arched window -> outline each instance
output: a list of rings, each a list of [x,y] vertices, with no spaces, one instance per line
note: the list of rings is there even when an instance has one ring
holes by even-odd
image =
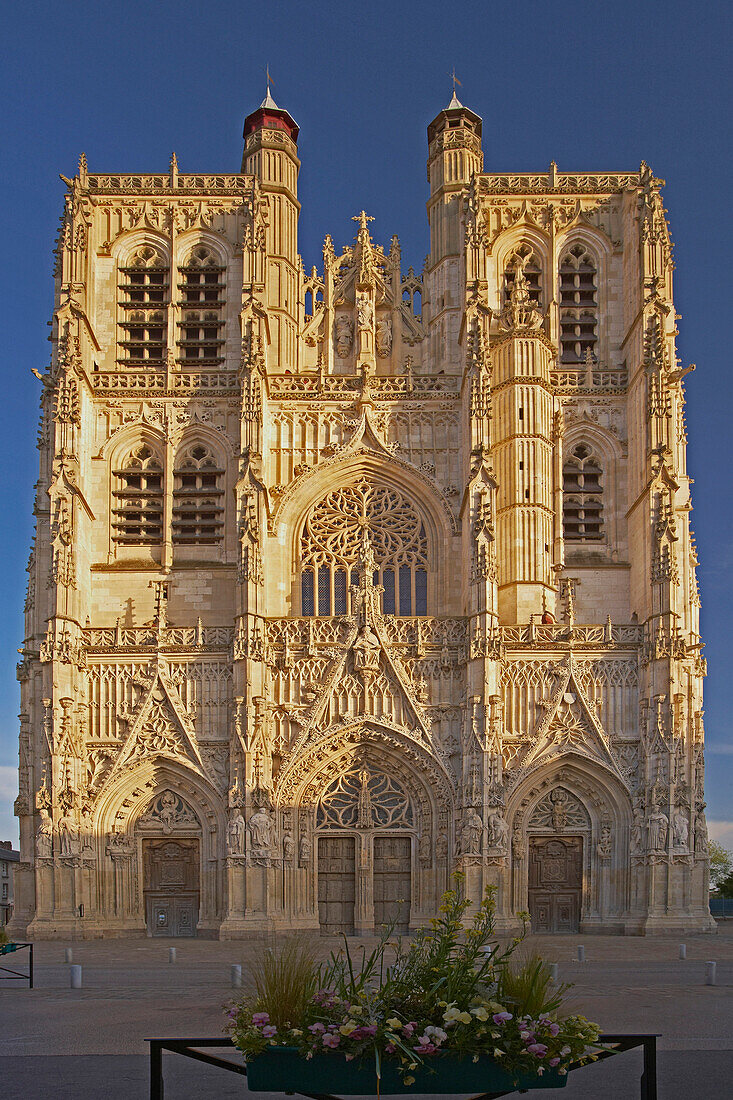
[[[163,365],[165,359],[167,340],[167,312],[169,296],[169,273],[166,259],[152,245],[142,245],[134,252],[127,266],[120,268],[120,302],[122,335],[120,341],[121,354],[120,361],[137,366]]]
[[[216,544],[221,542],[224,530],[224,497],[223,482],[224,472],[209,448],[200,442],[190,446],[177,456],[174,473],[172,521],[172,541],[176,544]]]
[[[349,614],[351,610],[351,586],[359,582],[356,568],[364,530],[368,531],[378,567],[373,583],[383,585],[382,608],[384,615],[427,615],[427,595],[428,551],[424,523],[414,503],[397,489],[374,484],[364,477],[354,484],[332,491],[312,509],[305,523],[300,541],[301,583],[301,614],[324,616]]]
[[[541,307],[541,284],[542,274],[540,262],[536,254],[528,244],[521,244],[509,257],[505,266],[503,290],[503,306],[509,304],[517,270],[521,268],[528,285],[529,296],[537,305]]]
[[[210,249],[202,245],[194,248],[185,265],[179,268],[180,281],[181,309],[178,344],[180,362],[201,365],[214,365],[222,362],[224,342],[224,268]]]
[[[163,470],[161,461],[146,443],[135,447],[121,464],[120,468],[112,472],[114,476],[112,529],[114,542],[121,545],[148,545],[161,543],[163,530]]]
[[[572,364],[585,362],[589,351],[593,359],[597,360],[598,335],[597,276],[595,262],[583,244],[577,243],[565,253],[560,266],[560,358],[562,363]]]
[[[585,444],[578,444],[564,463],[563,470],[563,527],[564,539],[572,541],[596,541],[603,538],[602,468],[600,463]]]

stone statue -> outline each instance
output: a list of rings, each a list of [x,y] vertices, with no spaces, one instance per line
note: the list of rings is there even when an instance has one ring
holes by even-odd
[[[42,812],[39,826],[36,833],[36,847],[38,858],[51,858],[52,854],[52,823],[47,813]]]
[[[307,833],[302,833],[300,838],[299,853],[299,862],[301,866],[309,865],[311,858],[311,842]]]
[[[245,831],[245,824],[241,813],[237,809],[230,817],[227,830],[227,850],[230,855],[240,855],[244,853]]]
[[[447,837],[445,833],[441,832],[438,836],[436,842],[436,857],[438,861],[444,861],[447,859],[449,846]]]
[[[514,829],[512,837],[512,855],[515,860],[520,860],[524,858],[526,851],[525,842],[521,827],[518,824]]]
[[[689,839],[689,824],[687,814],[679,807],[674,813],[672,819],[673,842],[676,849],[687,850]]]
[[[707,828],[704,811],[705,810],[701,809],[696,813],[695,822],[694,849],[697,854],[708,854],[708,845]]]
[[[358,326],[360,330],[369,329],[373,322],[373,307],[369,298],[366,294],[358,295],[357,302],[357,310]]]
[[[611,827],[609,823],[605,822],[601,826],[601,834],[596,848],[598,856],[602,859],[610,858],[611,854]]]
[[[283,838],[283,857],[284,861],[289,862],[293,860],[295,851],[295,843],[291,834],[286,833]]]
[[[336,336],[336,351],[338,356],[343,359],[347,357],[351,350],[353,342],[353,323],[350,317],[345,314],[337,316],[335,324]]]
[[[269,851],[272,846],[272,835],[273,825],[269,813],[265,807],[261,807],[249,818],[249,829],[253,852],[263,853]]]
[[[489,814],[487,823],[488,833],[488,844],[490,848],[497,848],[506,851],[509,833],[509,829],[502,813],[498,810],[494,810]]]
[[[648,830],[649,848],[656,851],[666,849],[669,821],[667,817],[661,809],[656,809],[650,816],[648,822]]]
[[[382,648],[378,638],[369,626],[365,624],[360,628],[356,639],[353,644],[354,666],[355,670],[362,670],[377,671],[379,667],[379,655]]]
[[[390,354],[392,347],[392,322],[390,318],[384,318],[377,321],[376,328],[376,347],[377,355],[382,358],[386,358]]]
[[[73,856],[76,852],[79,835],[79,829],[77,824],[73,817],[66,813],[59,821],[58,826],[58,833],[61,856]]]
[[[462,855],[479,855],[481,851],[481,844],[483,829],[483,823],[475,808],[469,806],[464,815],[461,831],[461,837],[460,850]]]
[[[556,789],[551,793],[552,811],[551,810],[553,828],[560,832],[564,828],[567,820],[567,795],[565,791],[561,789]]]
[[[428,866],[432,865],[432,846],[430,834],[426,831],[421,834],[418,844],[418,856],[421,864]]]

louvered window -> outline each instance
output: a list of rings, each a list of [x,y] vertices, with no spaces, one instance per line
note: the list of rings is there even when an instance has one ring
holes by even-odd
[[[113,516],[112,529],[114,542],[121,545],[143,545],[160,544],[162,540],[163,508],[163,468],[158,456],[144,443],[135,448],[117,470],[113,471],[115,486],[113,492]]]
[[[172,523],[172,541],[177,544],[216,544],[222,541],[224,530],[224,493],[223,486],[224,470],[220,467],[210,449],[201,443],[191,446],[177,459],[174,476]]]
[[[169,269],[165,259],[153,246],[145,245],[137,249],[126,267],[120,268],[120,309],[121,315],[120,362],[137,366],[163,366],[166,357],[169,290]]]
[[[602,468],[599,462],[592,454],[586,444],[578,444],[563,466],[563,531],[565,539],[571,541],[596,541],[603,538]]]
[[[184,364],[215,365],[221,362],[224,356],[224,277],[225,269],[209,249],[202,245],[194,249],[185,266],[179,268],[180,315],[178,344],[180,361]]]
[[[581,364],[587,360],[589,353],[593,361],[597,361],[597,350],[598,338],[597,275],[595,263],[583,245],[577,243],[563,256],[560,268],[560,362],[567,364]]]

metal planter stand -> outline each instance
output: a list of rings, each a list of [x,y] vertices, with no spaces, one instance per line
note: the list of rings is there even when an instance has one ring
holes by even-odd
[[[164,1100],[163,1051],[174,1053],[245,1076],[247,1072],[246,1066],[205,1051],[215,1049],[236,1049],[232,1040],[225,1038],[158,1038],[145,1040],[150,1043],[150,1100]],[[597,1062],[629,1050],[643,1047],[643,1069],[640,1081],[639,1100],[657,1100],[656,1045],[657,1036],[652,1034],[604,1034],[599,1037],[599,1043],[614,1045],[614,1051],[604,1051],[599,1054]],[[311,1100],[341,1100],[331,1094],[296,1091],[298,1095],[306,1096]],[[507,1092],[485,1093],[475,1096],[471,1100],[495,1100],[499,1097],[512,1095],[516,1090]]]

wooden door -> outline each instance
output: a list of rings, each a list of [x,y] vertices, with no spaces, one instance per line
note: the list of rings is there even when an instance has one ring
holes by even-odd
[[[411,838],[402,836],[375,836],[374,841],[374,868],[373,887],[375,932],[380,926],[396,919],[395,932],[407,933],[409,925],[411,894]]]
[[[321,836],[318,840],[318,888],[319,920],[322,934],[353,933],[354,923],[355,877],[355,838],[351,836]]]
[[[149,936],[195,936],[198,918],[199,896],[199,856],[197,839],[163,840],[146,838],[143,842],[144,888],[146,919]]]
[[[529,882],[529,903],[532,931],[538,933],[570,933],[578,931],[581,907],[582,885],[582,837],[531,837],[530,842]]]

